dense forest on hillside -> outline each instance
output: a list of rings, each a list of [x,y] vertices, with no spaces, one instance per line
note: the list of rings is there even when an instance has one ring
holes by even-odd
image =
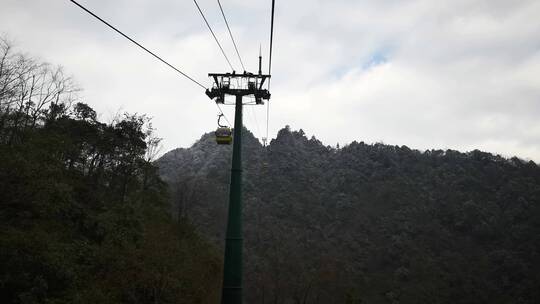
[[[244,143],[244,170],[245,292],[248,303],[507,303],[540,303],[540,169],[534,162],[513,158],[509,159],[476,150],[466,153],[450,150],[430,150],[422,152],[403,146],[354,142],[342,148],[325,146],[315,138],[308,139],[302,131],[293,131],[286,127],[265,149],[246,129]],[[170,151],[157,161],[164,179],[173,187],[172,203],[175,216],[192,224],[222,247],[225,229],[231,147],[216,146],[209,132],[190,148]]]
[[[158,176],[157,169],[151,162],[159,139],[155,137],[149,120],[143,116],[123,114],[109,123],[99,122],[95,110],[76,99],[77,89],[69,77],[64,76],[62,70],[13,51],[9,43],[0,40],[0,303],[213,303],[220,283],[221,258],[216,249],[194,232],[192,226],[176,223],[169,214],[167,185]]]

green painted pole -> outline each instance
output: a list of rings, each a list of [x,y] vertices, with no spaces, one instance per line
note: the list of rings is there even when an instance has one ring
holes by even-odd
[[[224,265],[224,271],[222,297],[221,304],[242,304],[242,274],[243,270],[242,259],[243,244],[242,231],[242,163],[241,158],[242,124],[242,95],[236,95],[235,115],[233,145],[233,151],[230,186],[228,218],[226,235]]]

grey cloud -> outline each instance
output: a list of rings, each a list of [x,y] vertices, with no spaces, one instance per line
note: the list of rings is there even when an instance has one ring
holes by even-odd
[[[377,141],[420,148],[481,149],[540,161],[540,82],[537,76],[540,72],[540,5],[539,1],[471,0],[441,1],[357,1],[353,0],[319,1],[277,1],[276,30],[272,90],[270,133],[273,137],[279,128],[287,124],[315,135],[327,144],[344,143],[354,140]],[[63,65],[84,87],[83,97],[105,116],[120,109],[131,112],[147,113],[153,117],[167,149],[190,145],[204,132],[215,127],[216,109],[201,91],[81,12],[68,1],[39,0],[35,1],[3,0],[0,15],[0,32],[6,32],[16,41],[20,49],[54,63]],[[208,84],[207,72],[226,70],[225,63],[192,2],[165,0],[80,1],[193,76]],[[268,47],[270,1],[222,0],[244,59],[251,70],[256,68],[258,49],[261,42],[266,55]],[[199,0],[233,62],[238,66],[215,0]],[[256,107],[256,117],[246,112],[246,124],[259,137],[263,136],[265,107]],[[373,58],[382,54],[386,60],[369,64]],[[232,109],[226,109],[228,116],[232,119]]]

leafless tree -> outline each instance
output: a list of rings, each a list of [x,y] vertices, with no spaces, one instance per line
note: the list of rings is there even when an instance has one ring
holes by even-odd
[[[0,140],[11,142],[27,128],[34,128],[40,123],[44,121],[49,114],[50,108],[62,104],[67,109],[77,97],[78,89],[71,77],[66,76],[61,67],[55,67],[14,51],[12,43],[5,38],[0,37]]]
[[[145,135],[147,148],[145,158],[147,162],[152,162],[157,159],[157,157],[161,152],[163,147],[161,143],[162,138],[157,137],[155,131],[157,130],[153,126],[150,118],[146,121],[146,126]]]

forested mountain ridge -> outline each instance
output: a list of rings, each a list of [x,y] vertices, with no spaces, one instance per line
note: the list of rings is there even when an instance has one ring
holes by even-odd
[[[509,159],[476,150],[466,153],[450,150],[431,150],[422,152],[404,147],[354,142],[341,148],[326,147],[315,138],[308,139],[302,131],[292,131],[287,127],[264,149],[248,131],[244,132],[244,217],[246,272],[245,289],[248,303],[539,303],[540,296],[540,168],[533,162],[513,158]],[[173,188],[173,207],[176,214],[195,225],[219,244],[223,238],[225,226],[231,148],[215,145],[212,134],[206,134],[190,148],[172,150],[157,161],[162,176]]]

